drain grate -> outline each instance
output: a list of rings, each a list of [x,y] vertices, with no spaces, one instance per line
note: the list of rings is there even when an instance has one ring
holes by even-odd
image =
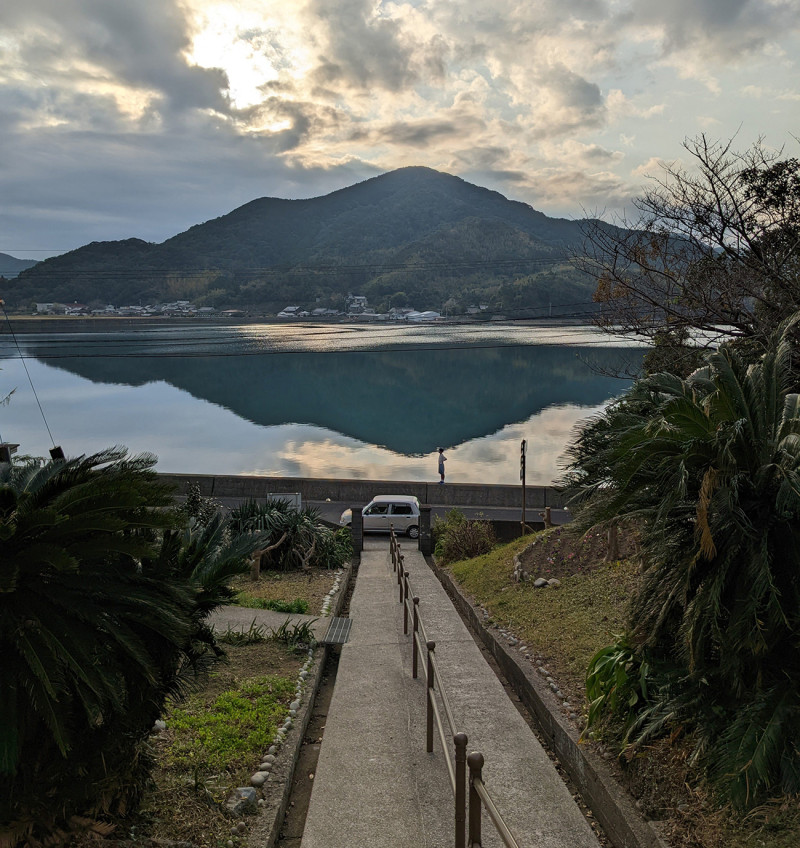
[[[352,623],[351,619],[343,617],[332,617],[329,627],[320,644],[343,644],[348,641]]]

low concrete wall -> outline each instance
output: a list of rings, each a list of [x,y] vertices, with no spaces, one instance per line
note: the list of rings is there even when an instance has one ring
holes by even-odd
[[[420,502],[436,506],[500,507],[518,508],[521,503],[521,487],[509,485],[445,484],[404,481],[383,481],[301,478],[236,475],[225,476],[186,474],[160,474],[161,479],[176,483],[180,494],[184,494],[190,485],[198,484],[204,496],[264,499],[271,493],[300,492],[304,501],[330,501],[367,504],[373,496],[381,494],[407,494],[416,496]],[[526,486],[526,507],[531,510],[542,509],[547,506],[559,508],[564,506],[563,496],[552,486]]]

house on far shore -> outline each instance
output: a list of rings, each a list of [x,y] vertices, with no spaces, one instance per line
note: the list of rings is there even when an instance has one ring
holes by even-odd
[[[346,302],[346,310],[349,315],[358,314],[368,311],[368,302],[366,296],[348,295]]]
[[[281,312],[277,313],[277,317],[286,318],[294,318],[299,317],[300,311],[300,306],[286,306]]]

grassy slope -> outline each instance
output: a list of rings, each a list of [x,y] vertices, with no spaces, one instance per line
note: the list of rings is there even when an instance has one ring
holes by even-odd
[[[585,702],[584,677],[589,658],[625,628],[627,601],[637,582],[638,566],[631,560],[610,564],[602,563],[602,550],[561,530],[539,534],[523,558],[530,575],[557,576],[562,585],[557,589],[534,589],[531,581],[519,584],[513,582],[514,557],[531,544],[532,536],[496,548],[490,554],[448,566],[463,590],[488,611],[487,625],[495,624],[518,636],[534,660],[544,662],[562,690],[579,704]],[[647,816],[663,822],[662,830],[675,848],[795,848],[800,844],[800,809],[796,799],[782,799],[751,812],[745,819],[737,819],[728,809],[716,809],[699,781],[686,764],[686,747],[678,738],[639,752],[630,764],[621,764],[620,776]],[[578,574],[569,576],[571,562]]]

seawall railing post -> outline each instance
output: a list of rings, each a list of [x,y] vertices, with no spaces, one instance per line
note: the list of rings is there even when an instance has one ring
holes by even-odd
[[[484,756],[478,752],[471,752],[466,759],[469,769],[469,801],[468,824],[468,845],[472,848],[481,848],[481,800],[474,786],[474,779],[482,780],[482,769],[484,762]]]
[[[353,548],[355,552],[359,552],[363,551],[363,522],[362,507],[351,507],[351,531]]]
[[[419,551],[424,555],[432,555],[433,549],[431,519],[431,506],[423,503],[420,507],[420,517],[418,547]]]
[[[455,818],[454,822],[455,828],[455,848],[466,848],[465,838],[466,814],[466,749],[468,738],[464,732],[458,732],[453,738],[455,749]]]
[[[426,753],[433,753],[434,710],[433,704],[434,692],[434,667],[432,661],[435,649],[435,641],[429,641],[426,643],[427,653],[427,701],[426,724]]]
[[[417,642],[419,627],[419,597],[413,597],[413,620],[412,643],[412,675],[413,679],[417,679],[418,675],[418,657]]]

